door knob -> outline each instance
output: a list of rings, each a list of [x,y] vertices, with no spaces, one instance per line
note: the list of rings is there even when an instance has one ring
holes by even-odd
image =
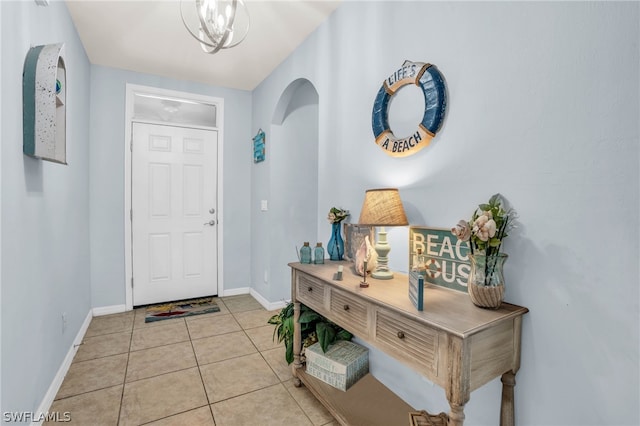
[[[209,222],[205,222],[204,225],[214,226],[215,224],[215,220],[210,220]]]

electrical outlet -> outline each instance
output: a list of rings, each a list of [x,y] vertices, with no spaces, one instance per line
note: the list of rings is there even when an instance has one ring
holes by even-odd
[[[65,333],[67,328],[68,323],[67,320],[67,314],[68,313],[64,312],[62,314],[62,332]]]

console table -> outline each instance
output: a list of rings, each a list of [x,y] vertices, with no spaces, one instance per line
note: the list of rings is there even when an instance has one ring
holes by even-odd
[[[393,280],[369,280],[370,286],[364,289],[359,286],[362,277],[356,275],[351,262],[330,262],[322,265],[291,263],[292,279],[291,284],[294,307],[294,360],[292,367],[295,386],[304,384],[342,425],[409,425],[409,413],[416,411],[369,374],[344,393],[306,374],[300,355],[302,344],[298,320],[302,303],[349,331],[356,336],[408,366],[445,390],[450,407],[448,415],[432,416],[444,419],[448,426],[462,426],[464,421],[464,405],[468,402],[471,392],[497,377],[502,376],[501,426],[514,426],[514,395],[515,377],[520,365],[521,320],[528,308],[505,303],[497,310],[487,310],[474,306],[467,294],[436,286],[426,285],[424,293],[424,311],[418,311],[408,299],[408,275],[396,273]],[[344,265],[343,280],[334,280],[338,265]]]

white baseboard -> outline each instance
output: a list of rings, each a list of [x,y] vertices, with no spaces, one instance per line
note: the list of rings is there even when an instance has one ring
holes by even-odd
[[[251,288],[250,291],[250,295],[260,303],[266,310],[271,311],[281,309],[287,305],[288,301],[283,300],[283,301],[274,302],[270,302],[266,299],[259,293],[255,289]]]
[[[57,372],[49,388],[36,412],[38,417],[42,417],[39,414],[48,412],[69,369],[79,345],[81,344],[93,316],[91,309],[87,315],[72,344],[67,354]],[[32,426],[41,424],[41,422],[32,422]]]
[[[222,296],[223,297],[233,296],[238,295],[248,294],[250,293],[250,289],[249,287],[245,287],[243,288],[239,288],[224,290]]]
[[[126,312],[126,306],[127,305],[124,304],[120,305],[115,305],[100,307],[96,307],[92,309],[93,316],[100,316],[118,313],[121,313]]]

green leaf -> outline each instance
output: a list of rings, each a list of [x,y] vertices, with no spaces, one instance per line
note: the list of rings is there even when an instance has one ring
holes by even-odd
[[[277,315],[273,315],[267,322],[268,324],[272,324],[277,325],[281,323],[280,314],[275,314]]]
[[[285,355],[285,357],[288,364],[292,363],[294,358],[293,353],[293,342],[294,341],[290,340],[286,342],[285,343],[286,350]]]
[[[293,319],[294,318],[291,317],[287,318],[283,321],[282,326],[278,334],[279,334],[279,341],[281,342],[282,340],[293,336]]]
[[[294,312],[294,304],[292,303],[290,303],[281,310],[280,314],[283,318],[286,317],[292,317]]]
[[[493,205],[495,206],[500,204],[500,194],[498,193],[496,194],[494,194],[489,200],[489,204]]]
[[[313,322],[322,318],[320,315],[315,312],[311,310],[309,310],[302,313],[301,314],[299,319],[299,323],[301,324],[305,324]]]
[[[479,207],[482,211],[486,211],[491,210],[491,205],[489,204],[480,204]]]
[[[491,247],[496,247],[500,246],[501,240],[497,238],[493,238],[488,241],[490,242],[488,242]]]
[[[349,332],[347,330],[341,329],[337,332],[336,336],[336,340],[345,340],[349,341],[352,339],[353,335]]]
[[[336,334],[336,330],[332,327],[326,323],[321,322],[316,325],[316,331],[319,343],[324,353],[328,349],[329,345],[335,341]]]

